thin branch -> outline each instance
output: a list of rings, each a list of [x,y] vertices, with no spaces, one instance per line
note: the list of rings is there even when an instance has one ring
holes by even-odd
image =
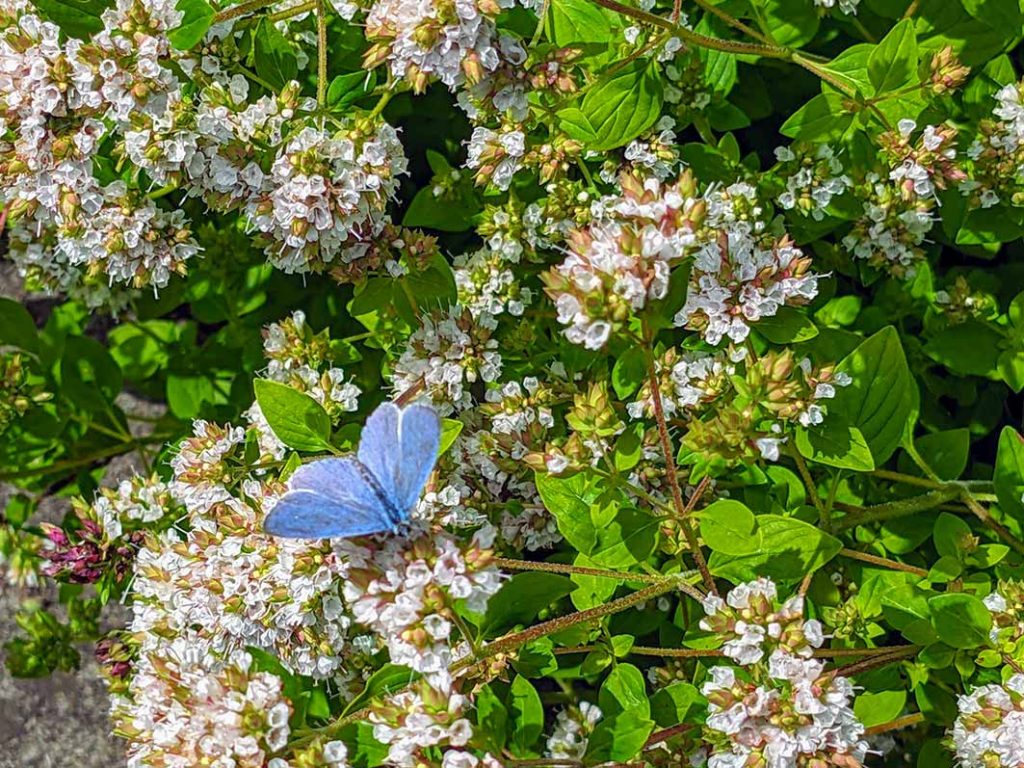
[[[736,29],[766,45],[772,45],[771,41],[763,34],[745,24],[741,21],[706,0],[695,0],[697,5],[707,12],[717,17],[723,21],[728,25]]]
[[[680,527],[686,539],[692,556],[698,569],[701,573],[705,587],[710,594],[717,594],[717,588],[709,570],[691,521],[688,517],[688,509],[682,498],[674,457],[674,451],[668,431],[662,401],[655,360],[647,323],[644,321],[645,350],[648,366],[648,376],[657,428],[666,465],[669,484]]]
[[[318,62],[317,77],[317,104],[322,110],[327,104],[328,53],[326,5],[325,0],[316,0],[317,34],[317,58]]]
[[[919,712],[907,715],[888,722],[868,727],[865,731],[865,735],[875,735],[893,730],[900,729],[916,725],[924,721],[924,714]]]
[[[927,570],[882,557],[873,555],[848,548],[844,548],[839,551],[839,556],[864,562],[886,568],[910,573],[922,577],[928,577],[928,571]]]
[[[734,41],[723,40],[700,34],[672,21],[633,7],[627,6],[613,0],[593,0],[596,4],[630,18],[668,30],[681,39],[693,46],[732,53],[753,55],[788,60],[794,57],[789,49],[778,46],[763,45]]]
[[[650,583],[659,583],[664,580],[664,576],[644,573],[634,573],[593,568],[568,564],[532,561],[528,561],[499,557],[492,560],[497,567],[509,570],[534,571],[565,574],[570,575],[575,574],[622,581],[628,581]],[[704,597],[696,590],[686,585],[680,588],[686,592],[688,587],[693,592],[687,592],[695,599],[700,600]]]
[[[277,0],[248,0],[248,2],[243,2],[229,7],[221,11],[214,16],[213,25],[249,14],[271,5]]]
[[[837,522],[836,530],[845,530],[863,524],[884,521],[905,516],[932,509],[961,495],[962,491],[958,486],[948,486],[917,496],[892,502],[880,504],[865,508],[861,513],[847,516]]]

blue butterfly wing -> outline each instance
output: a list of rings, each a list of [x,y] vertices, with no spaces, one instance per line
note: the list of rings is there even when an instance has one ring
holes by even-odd
[[[331,501],[325,497],[315,493],[300,490],[287,492],[277,503],[264,521],[264,532],[278,537],[308,539],[322,539],[338,537],[351,537],[385,532],[392,528],[391,523],[378,513],[364,514],[357,510]]]
[[[372,472],[395,507],[405,516],[418,499],[436,462],[440,441],[441,424],[438,416],[431,408],[421,405],[411,405],[402,410],[392,403],[384,403],[371,414],[364,427],[358,453],[359,461]]]
[[[394,526],[372,486],[368,483],[356,462],[349,458],[330,458],[303,465],[294,472],[290,480],[290,489],[276,504],[264,521],[264,530],[271,535],[296,538],[325,538],[358,536],[392,530]]]

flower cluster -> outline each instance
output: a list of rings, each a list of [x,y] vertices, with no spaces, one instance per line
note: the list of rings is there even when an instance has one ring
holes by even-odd
[[[857,193],[863,204],[863,216],[857,220],[842,242],[846,249],[872,266],[909,279],[916,273],[916,265],[924,256],[921,245],[934,224],[937,205],[936,192],[952,184],[970,185],[964,172],[956,162],[955,131],[947,126],[926,126],[915,143],[911,140],[918,127],[912,119],[901,120],[896,131],[883,134],[880,138],[886,170],[882,173],[873,171],[867,174]]]
[[[459,303],[470,311],[480,324],[492,325],[497,316],[506,313],[514,317],[521,317],[533,299],[533,293],[529,287],[523,285],[499,251],[483,248],[464,256],[456,257],[454,261],[454,275],[459,294]]]
[[[172,274],[183,272],[185,263],[199,252],[181,211],[167,212],[120,180],[103,184],[93,176],[92,157],[110,124],[122,130],[132,114],[154,117],[162,113],[179,81],[166,65],[171,47],[165,34],[182,20],[173,2],[122,0],[102,14],[103,30],[87,41],[61,41],[57,26],[16,5],[0,18],[0,91],[0,176],[10,219],[38,232],[53,231],[53,267],[43,271],[59,282],[61,269],[80,268],[81,273],[105,273],[110,280],[140,286],[164,287]]]
[[[959,696],[957,701],[959,713],[950,735],[950,739],[960,765],[966,768],[990,768],[994,766],[1018,766],[1024,759],[1024,747],[1021,743],[1020,735],[1024,726],[1024,674],[1013,674],[1004,684],[990,684],[977,687],[971,693]]]
[[[798,595],[790,598],[779,607],[776,585],[770,579],[760,579],[733,587],[725,599],[712,595],[704,600],[705,618],[701,620],[701,628],[724,638],[723,651],[739,665],[748,666],[762,661],[766,654],[771,655],[778,651],[788,655],[809,658],[815,648],[820,647],[824,639],[820,622],[816,620],[804,620],[804,599]]]
[[[834,198],[843,195],[853,182],[843,171],[843,165],[830,145],[820,144],[815,146],[776,147],[775,155],[780,164],[779,173],[786,179],[786,190],[777,197],[778,204],[785,210],[792,210],[802,216],[809,216],[816,221],[824,220],[828,208]]]
[[[602,716],[600,708],[592,703],[583,701],[576,707],[567,708],[558,712],[554,728],[547,740],[545,750],[547,756],[554,759],[575,760],[582,760],[586,752],[590,735]]]
[[[1024,87],[1021,83],[1011,83],[1000,89],[995,95],[997,106],[993,109],[992,118],[982,121],[979,127],[980,135],[966,152],[973,164],[971,178],[960,183],[960,190],[967,194],[973,206],[988,208],[1004,202],[1018,207],[1024,202],[1024,105],[1022,101],[1022,91]]]
[[[696,197],[696,183],[690,174],[684,173],[676,182],[664,184],[654,177],[644,179],[631,174],[621,177],[622,195],[610,197],[595,203],[596,213],[594,220],[588,227],[574,231],[569,238],[569,254],[563,262],[543,275],[547,293],[555,303],[559,321],[567,327],[565,332],[568,339],[589,349],[598,349],[604,346],[613,332],[627,327],[631,317],[651,301],[664,298],[668,290],[671,267],[697,243],[694,231],[702,219],[706,205]]]
[[[729,384],[728,377],[734,373],[735,365],[727,356],[720,353],[692,352],[681,352],[674,347],[669,349],[655,361],[655,372],[658,378],[658,386],[663,412],[667,418],[683,414],[687,411],[717,398]],[[626,407],[632,419],[650,418],[654,416],[654,400],[651,382],[647,379],[638,392],[637,399]]]
[[[168,766],[208,764],[254,768],[284,768],[290,764],[276,755],[288,745],[292,704],[283,696],[281,679],[271,673],[256,671],[251,655],[243,651],[234,652],[215,669],[208,669],[191,661],[187,648],[179,643],[170,653],[144,654],[137,664],[131,684],[125,696],[115,699],[113,716],[115,733],[128,741],[128,766]],[[330,759],[321,764],[336,768],[347,768],[345,745],[337,741],[330,750]]]
[[[411,83],[416,91],[423,91],[431,79],[436,78],[453,90],[463,82],[476,83],[499,66],[508,49],[519,47],[510,39],[499,39],[493,20],[504,9],[514,6],[513,0],[461,0],[457,3],[438,0],[410,3],[403,0],[377,0],[370,9],[366,18],[366,37],[372,44],[365,56],[365,66],[371,67],[387,61],[392,74]]]
[[[365,242],[377,234],[384,208],[397,189],[397,176],[405,171],[406,162],[395,128],[382,123],[350,126],[334,133],[307,125],[288,141],[277,155],[269,175],[270,191],[249,200],[246,211],[255,229],[268,239],[267,254],[271,261],[286,272],[322,269],[341,254],[342,262],[357,258],[368,247]]]
[[[307,394],[321,404],[332,417],[337,418],[340,414],[357,410],[361,390],[341,368],[331,364],[337,355],[326,328],[317,334],[308,326],[303,312],[295,311],[288,319],[269,325],[264,331],[264,353],[268,361],[266,377],[271,380],[281,382]],[[254,405],[250,415],[254,422],[263,425],[262,414],[257,412],[259,405]]]
[[[157,478],[134,477],[121,482],[116,489],[101,488],[91,506],[78,498],[73,500],[76,528],[67,529],[46,523],[42,524],[48,542],[40,553],[45,561],[42,572],[57,580],[80,584],[93,583],[108,575],[116,582],[122,581],[132,567],[136,551],[144,539],[144,530],[154,530],[172,521],[178,509],[168,486]]]
[[[869,174],[863,196],[864,216],[856,221],[851,230],[842,240],[843,246],[857,257],[865,260],[874,267],[890,270],[895,274],[910,277],[915,273],[915,266],[924,256],[920,247],[934,223],[932,199],[915,198],[910,201],[891,185],[883,183],[876,174]]]
[[[492,382],[497,380],[502,370],[502,359],[489,328],[476,320],[470,310],[457,307],[432,311],[420,318],[422,325],[410,337],[405,350],[395,365],[394,376],[394,388],[400,393],[415,387],[425,387],[433,402],[446,414],[455,409],[461,410],[468,407],[473,400],[466,385],[477,381]]]
[[[449,752],[460,755],[458,748],[465,746],[473,735],[473,726],[465,716],[470,701],[461,694],[436,689],[424,682],[407,691],[390,698],[385,704],[375,707],[370,715],[375,739],[388,746],[388,763],[403,768],[412,768],[422,764],[421,749],[440,746],[457,748]],[[446,758],[443,766],[447,768],[453,758]]]
[[[824,672],[823,662],[810,658],[812,650],[823,642],[820,623],[803,617],[803,598],[797,595],[778,606],[776,585],[768,579],[761,579],[734,587],[724,599],[711,597],[705,601],[706,617],[700,626],[725,638],[724,651],[739,667],[725,665],[712,667],[701,690],[708,699],[709,713],[704,729],[708,752],[707,765],[712,768],[759,764],[792,767],[807,765],[860,766],[868,749],[863,727],[849,706],[854,686],[844,677]]]
[[[449,537],[427,531],[413,531],[409,539],[393,539],[363,544],[346,540],[337,547],[343,561],[342,572],[346,579],[343,594],[357,622],[371,629],[386,641],[392,663],[405,665],[422,674],[433,687],[442,691],[450,690],[452,683],[449,668],[453,659],[451,643],[454,601],[465,600],[469,609],[482,614],[489,598],[500,586],[499,574],[489,561],[493,530],[481,529],[468,544],[461,545]]]

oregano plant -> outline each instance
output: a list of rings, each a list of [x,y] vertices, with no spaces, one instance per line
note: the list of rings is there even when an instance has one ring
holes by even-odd
[[[0,0],[0,434],[0,571],[25,598],[3,653],[12,676],[70,675],[93,653],[110,694],[110,727],[132,768],[553,768],[614,767],[813,768],[899,765],[1019,768],[1024,762],[1024,180],[1024,4],[1006,0]],[[355,453],[367,416],[385,401],[434,409],[439,429],[437,464],[407,521],[384,534],[328,539],[276,538],[263,525],[302,466]]]

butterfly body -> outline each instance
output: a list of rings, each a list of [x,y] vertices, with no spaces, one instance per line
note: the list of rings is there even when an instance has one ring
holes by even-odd
[[[358,536],[394,531],[407,520],[436,462],[440,439],[440,420],[431,408],[415,404],[403,410],[392,403],[383,403],[366,420],[357,455],[325,459],[300,466],[289,480],[290,489],[277,503],[264,521],[265,532],[282,537],[315,539]]]

